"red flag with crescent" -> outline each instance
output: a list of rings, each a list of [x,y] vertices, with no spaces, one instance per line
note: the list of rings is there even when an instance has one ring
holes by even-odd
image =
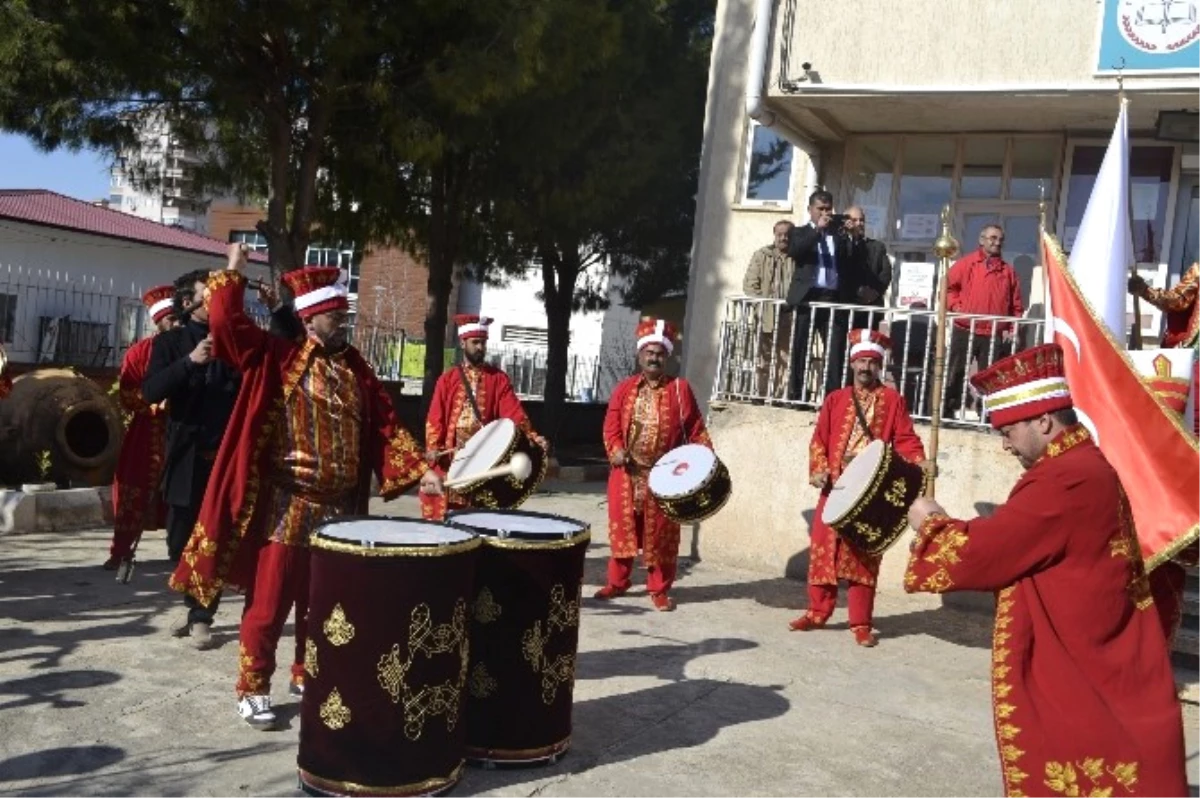
[[[1143,557],[1149,570],[1173,556],[1200,536],[1200,450],[1177,416],[1145,385],[1128,357],[1086,302],[1055,238],[1043,232],[1043,251],[1051,317],[1047,321],[1055,340],[1064,350],[1064,368],[1076,411],[1119,476],[1131,504]]]

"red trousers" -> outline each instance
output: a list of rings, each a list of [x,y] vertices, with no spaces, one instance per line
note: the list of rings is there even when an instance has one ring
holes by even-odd
[[[863,626],[870,628],[872,624],[874,599],[876,591],[874,587],[853,582],[849,582],[847,593],[848,604],[849,624],[852,629]],[[827,621],[836,607],[838,588],[836,584],[808,585],[809,613],[822,622]]]
[[[259,553],[254,581],[246,593],[246,600],[240,628],[239,675],[236,687],[237,696],[269,694],[271,678],[276,667],[276,649],[284,626],[294,603],[295,607],[295,651],[291,671],[292,681],[303,681],[309,577],[309,549],[305,546],[293,546],[271,541],[266,543]]]
[[[1187,573],[1183,566],[1172,561],[1166,561],[1149,573],[1148,582],[1163,631],[1170,650],[1181,622],[1183,598]]]
[[[648,567],[647,588],[652,595],[666,593],[673,585],[677,572],[677,560],[674,555],[668,560],[660,552],[659,565]],[[610,557],[607,569],[607,585],[624,591],[632,585],[633,557],[622,558]],[[638,549],[643,549],[645,515],[638,512],[635,516],[635,527]]]

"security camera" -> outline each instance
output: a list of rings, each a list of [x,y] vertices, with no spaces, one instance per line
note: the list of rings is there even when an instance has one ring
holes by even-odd
[[[806,72],[810,71],[812,68],[811,62],[803,62],[801,65],[802,69]]]

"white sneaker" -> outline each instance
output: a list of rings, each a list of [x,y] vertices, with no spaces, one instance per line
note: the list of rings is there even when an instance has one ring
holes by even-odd
[[[269,695],[246,695],[238,701],[238,713],[247,724],[256,729],[265,730],[273,728],[277,718],[271,707],[271,699]]]

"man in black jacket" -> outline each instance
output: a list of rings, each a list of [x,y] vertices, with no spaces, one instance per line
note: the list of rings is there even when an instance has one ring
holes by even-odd
[[[810,323],[825,344],[824,393],[828,394],[846,384],[844,358],[848,337],[850,311],[810,307],[813,302],[855,303],[859,301],[857,290],[862,283],[859,265],[851,255],[849,239],[839,229],[845,217],[834,218],[832,193],[819,189],[810,196],[808,205],[809,223],[793,227],[787,252],[796,265],[786,300],[787,305],[795,310],[788,398],[800,400],[805,383]]]
[[[192,532],[215,458],[240,387],[240,376],[234,368],[212,357],[207,311],[203,299],[209,272],[197,269],[176,279],[175,309],[177,317],[185,320],[180,326],[156,336],[142,390],[144,399],[152,405],[167,400],[168,417],[166,457],[162,487],[167,510],[166,528],[169,560],[177,563]],[[220,597],[206,608],[190,596],[184,596],[187,612],[172,623],[170,633],[177,637],[191,636],[194,646],[201,649],[211,647],[211,625]],[[272,329],[284,335],[295,334],[295,318],[290,309],[282,305],[272,313]],[[263,296],[269,307],[275,304],[273,297]]]
[[[885,296],[892,280],[892,266],[884,243],[866,236],[866,222],[865,212],[861,207],[853,206],[847,209],[844,230],[849,240],[850,255],[860,281],[854,301],[858,304],[881,308],[885,307]],[[878,328],[883,319],[882,311],[876,312],[857,311],[854,315],[852,329]]]

